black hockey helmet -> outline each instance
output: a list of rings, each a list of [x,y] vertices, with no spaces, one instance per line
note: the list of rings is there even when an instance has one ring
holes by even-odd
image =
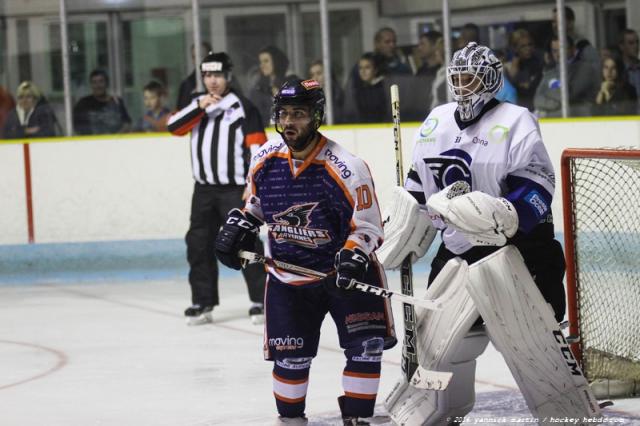
[[[231,80],[231,71],[233,67],[233,64],[230,57],[224,52],[220,52],[216,53],[212,52],[209,52],[202,61],[200,65],[200,69],[202,76],[206,72],[221,72],[225,74],[225,78],[229,81]]]
[[[320,126],[324,118],[326,100],[324,92],[320,84],[315,80],[292,79],[285,82],[274,97],[273,104],[273,115],[274,123],[278,123],[279,112],[282,106],[287,105],[300,105],[309,107],[310,115],[313,117],[314,131]]]

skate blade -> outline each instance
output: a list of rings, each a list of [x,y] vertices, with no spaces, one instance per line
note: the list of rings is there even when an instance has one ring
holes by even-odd
[[[201,325],[214,322],[211,315],[204,314],[196,317],[187,317],[186,320],[186,324],[190,326],[194,326]]]
[[[260,325],[264,324],[264,315],[251,315],[251,321],[253,325]]]

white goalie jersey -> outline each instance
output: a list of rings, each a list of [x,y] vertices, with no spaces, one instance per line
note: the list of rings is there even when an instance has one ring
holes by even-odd
[[[423,206],[430,196],[457,181],[466,181],[473,191],[480,191],[495,197],[503,197],[512,202],[519,216],[519,230],[527,233],[540,223],[551,221],[551,203],[555,185],[555,178],[552,164],[543,143],[536,118],[525,108],[510,104],[492,101],[493,107],[484,113],[480,120],[469,123],[454,120],[457,103],[449,103],[435,108],[421,125],[415,137],[411,169],[405,182],[405,187]],[[442,237],[447,249],[457,254],[467,251],[473,245],[455,229],[449,228],[435,215],[430,215],[435,226],[443,230]]]

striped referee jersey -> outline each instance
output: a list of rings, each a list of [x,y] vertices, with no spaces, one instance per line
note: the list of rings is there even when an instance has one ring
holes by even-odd
[[[168,129],[172,134],[182,136],[191,131],[191,160],[194,179],[200,184],[245,186],[252,146],[256,149],[267,140],[258,110],[249,100],[231,91],[215,105],[208,106],[206,110],[199,107],[198,102],[205,94],[194,97],[189,105],[172,115],[168,122]]]

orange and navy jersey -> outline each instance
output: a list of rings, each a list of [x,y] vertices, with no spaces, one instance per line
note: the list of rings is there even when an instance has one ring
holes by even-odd
[[[231,91],[219,102],[204,109],[200,108],[198,102],[205,94],[195,96],[191,103],[170,117],[168,123],[168,129],[172,134],[183,135],[191,132],[191,154],[193,177],[198,183],[213,185],[226,185],[245,186],[245,177],[248,171],[251,156],[267,139],[258,110],[246,99]]]
[[[330,274],[334,269],[334,256],[342,247],[351,248],[358,247],[367,254],[371,254],[382,242],[383,233],[379,208],[370,171],[365,162],[351,154],[336,143],[320,135],[320,141],[305,161],[293,160],[287,146],[281,139],[269,141],[261,147],[253,157],[247,181],[250,193],[245,205],[245,209],[265,222],[268,227],[269,252],[273,258]],[[291,285],[309,284],[313,279],[276,269],[270,268],[271,277]]]

